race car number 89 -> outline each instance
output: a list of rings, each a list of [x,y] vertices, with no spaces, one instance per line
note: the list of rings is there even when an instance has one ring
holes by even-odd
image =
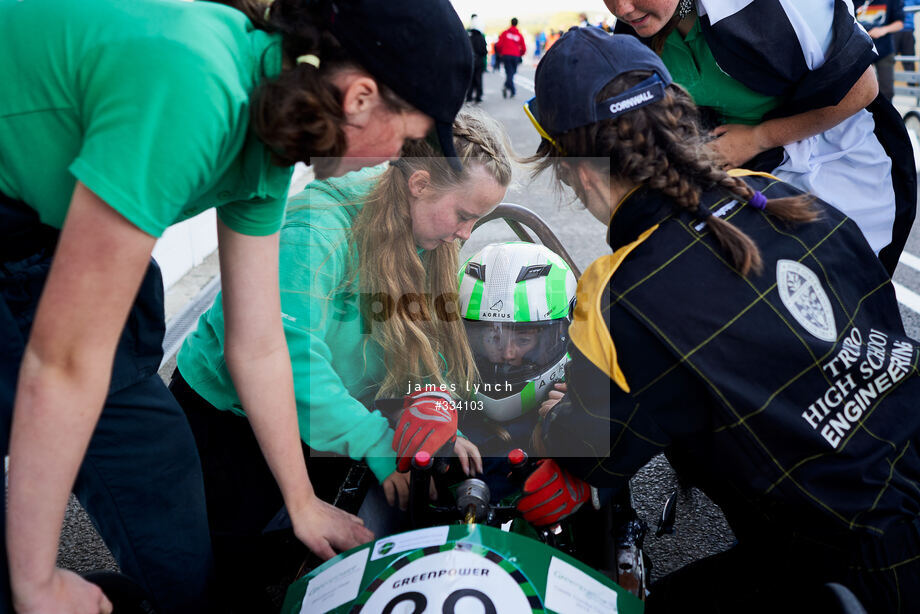
[[[455,614],[457,602],[464,598],[473,598],[478,600],[484,609],[484,614],[497,614],[497,610],[489,597],[480,591],[468,588],[455,590],[447,596],[442,606],[441,614]],[[413,603],[414,609],[404,614],[422,614],[426,609],[428,602],[427,598],[420,592],[408,592],[397,596],[390,600],[384,608],[381,614],[392,614],[397,605],[409,601]]]
[[[480,545],[459,543],[453,544],[448,543],[415,551],[395,561],[369,584],[355,602],[351,611],[355,614],[495,614],[532,614],[544,612],[536,591],[520,571],[497,554]]]

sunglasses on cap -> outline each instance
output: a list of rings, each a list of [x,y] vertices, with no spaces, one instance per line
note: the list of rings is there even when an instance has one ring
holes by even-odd
[[[536,95],[524,103],[523,108],[525,113],[540,136],[546,140],[562,154],[565,155],[564,151],[542,126],[536,118],[534,112],[531,110],[536,108]]]

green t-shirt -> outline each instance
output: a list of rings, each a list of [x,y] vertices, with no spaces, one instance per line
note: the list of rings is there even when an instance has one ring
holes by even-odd
[[[690,94],[697,106],[711,107],[721,115],[721,123],[732,123],[754,125],[760,123],[764,115],[779,105],[782,99],[757,93],[725,73],[717,64],[701,31],[698,19],[684,38],[676,29],[666,38],[661,57],[674,81],[686,89]]]
[[[314,181],[290,201],[281,235],[280,260],[280,280],[284,330],[292,363],[299,424],[302,440],[313,449],[365,459],[379,481],[395,471],[395,454],[391,447],[393,431],[379,411],[369,411],[386,371],[380,346],[374,341],[359,314],[360,298],[356,271],[357,256],[351,236],[352,225],[367,195],[376,183],[382,166],[323,181]],[[217,408],[245,415],[224,361],[224,321],[220,295],[213,306],[200,320],[198,328],[185,342],[178,356],[178,367],[183,377],[197,393]]]
[[[280,45],[276,36],[255,29],[241,12],[214,3],[171,0],[0,0],[0,176],[0,191],[35,208],[43,222],[60,229],[77,179],[140,229],[157,237],[169,226],[215,206],[221,219],[236,231],[252,235],[268,235],[279,229],[292,170],[271,165],[267,149],[249,130],[249,96],[262,77],[280,71]]]

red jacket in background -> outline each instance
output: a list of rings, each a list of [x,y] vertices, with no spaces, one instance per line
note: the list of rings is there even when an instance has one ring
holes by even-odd
[[[499,38],[495,45],[495,51],[497,55],[508,55],[522,57],[526,54],[526,46],[524,38],[516,26],[511,26],[500,34]]]

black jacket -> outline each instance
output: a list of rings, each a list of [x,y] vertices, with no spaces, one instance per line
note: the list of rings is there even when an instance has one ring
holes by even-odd
[[[469,29],[469,34],[470,40],[474,55],[478,59],[484,59],[488,54],[486,39],[482,32],[477,29]]]
[[[714,191],[702,197],[711,210],[745,231],[760,248],[764,272],[741,277],[703,223],[658,193],[642,189],[630,196],[614,215],[607,239],[615,253],[593,263],[579,281],[577,309],[570,333],[569,392],[546,419],[545,438],[549,451],[571,470],[595,486],[620,487],[655,454],[665,450],[676,471],[697,486],[721,507],[740,541],[805,533],[816,547],[844,548],[846,557],[863,560],[866,546],[891,533],[897,533],[920,515],[920,384],[917,343],[905,335],[891,282],[853,222],[825,204],[819,221],[792,228],[769,215]],[[771,198],[799,193],[795,188],[764,175],[744,179]],[[872,556],[891,562],[904,553],[886,548]]]

